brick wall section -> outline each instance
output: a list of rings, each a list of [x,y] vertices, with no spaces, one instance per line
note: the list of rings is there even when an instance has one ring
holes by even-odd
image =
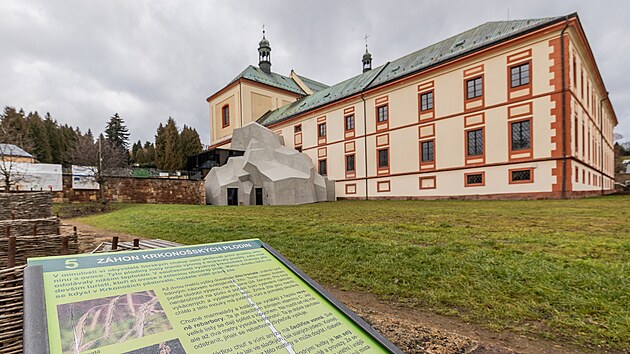
[[[206,205],[204,181],[181,179],[145,178],[121,177],[111,177],[107,179],[105,192],[109,201],[118,202],[164,204],[189,204]],[[55,192],[55,201],[72,202],[86,202],[99,200],[99,190],[78,190],[72,189],[72,175],[63,175],[63,192]]]
[[[0,193],[0,220],[21,219],[28,219],[45,218],[52,215],[52,193],[48,192],[25,192],[23,193]]]

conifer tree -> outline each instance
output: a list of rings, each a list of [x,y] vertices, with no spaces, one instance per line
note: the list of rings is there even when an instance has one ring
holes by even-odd
[[[143,150],[142,149],[142,144],[140,140],[137,141],[137,142],[132,145],[131,155],[133,163],[140,164],[143,162],[139,159],[138,155],[139,151]]]
[[[177,170],[182,169],[184,164],[182,156],[183,155],[179,132],[176,125],[175,120],[170,116],[164,128],[164,159],[162,169],[171,170]]]
[[[165,129],[162,123],[160,123],[157,130],[155,137],[155,158],[154,160],[157,167],[158,168],[162,169],[164,165],[165,149]]]
[[[34,145],[32,153],[40,163],[48,163],[52,162],[52,150],[47,131],[41,118],[36,111],[28,114],[27,118],[27,122],[29,129],[29,136]]]
[[[180,136],[181,140],[183,156],[184,162],[187,157],[192,156],[198,154],[202,151],[202,145],[199,136],[198,132],[193,128],[184,125]]]
[[[49,142],[51,150],[51,158],[50,163],[59,164],[63,162],[62,149],[62,137],[58,126],[56,121],[51,117],[50,113],[46,113],[44,121],[44,126],[49,139]]]
[[[155,157],[156,153],[155,152],[155,148],[154,144],[147,141],[145,144],[143,148],[143,154],[144,162],[145,166],[150,166],[154,167],[156,166]]]
[[[106,126],[105,133],[106,138],[110,141],[115,145],[128,150],[129,146],[129,134],[128,129],[124,123],[124,120],[120,117],[118,113],[115,113],[110,119]]]

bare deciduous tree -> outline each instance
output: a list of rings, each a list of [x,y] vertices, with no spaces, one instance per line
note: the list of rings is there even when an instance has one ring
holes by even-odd
[[[117,175],[119,171],[127,166],[128,157],[125,150],[106,139],[101,135],[95,142],[90,133],[80,138],[79,138],[71,154],[71,159],[73,164],[83,166],[89,169],[92,173],[96,182],[99,184],[99,192],[103,211],[107,205],[107,200],[105,192],[106,177]]]
[[[12,187],[21,182],[27,179],[26,170],[21,168],[22,164],[16,157],[21,149],[27,151],[32,150],[33,144],[24,130],[20,129],[14,124],[8,121],[6,117],[1,117],[4,118],[0,122],[0,176],[3,181],[4,192],[10,192]]]

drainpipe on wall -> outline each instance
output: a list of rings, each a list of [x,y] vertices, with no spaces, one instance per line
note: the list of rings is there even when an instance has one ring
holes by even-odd
[[[562,30],[560,39],[561,49],[561,70],[562,80],[561,78],[562,86],[562,152],[563,156],[562,165],[562,185],[561,198],[566,200],[566,183],[567,185],[566,176],[567,171],[566,140],[566,100],[565,63],[564,35],[564,34],[569,25],[569,16],[565,16],[565,26]]]
[[[600,183],[601,191],[601,195],[605,195],[604,186],[604,147],[603,124],[603,102],[609,99],[609,93],[610,92],[606,91],[606,97],[600,100],[600,157],[600,168],[601,178]]]
[[[366,101],[364,97],[364,94],[362,92],[361,97],[361,98],[363,102],[363,109],[364,131],[364,151],[365,173],[365,200],[369,200],[368,189],[368,164],[367,159],[368,161],[367,148],[367,129],[366,106]]]

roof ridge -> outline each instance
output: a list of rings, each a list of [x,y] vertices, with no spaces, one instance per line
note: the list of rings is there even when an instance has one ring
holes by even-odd
[[[257,121],[264,125],[274,124],[311,110],[328,104],[349,96],[371,89],[400,78],[417,73],[444,62],[453,60],[465,54],[471,53],[541,27],[550,25],[555,21],[565,18],[563,16],[534,19],[499,21],[490,21],[444,39],[391,61],[374,69],[361,73],[308,96],[304,97],[280,110],[269,111]]]
[[[308,77],[301,75],[296,72],[296,75],[301,79],[305,79],[313,82],[313,83],[321,85],[321,86],[330,87],[330,85],[328,85],[317,80],[312,79]]]

